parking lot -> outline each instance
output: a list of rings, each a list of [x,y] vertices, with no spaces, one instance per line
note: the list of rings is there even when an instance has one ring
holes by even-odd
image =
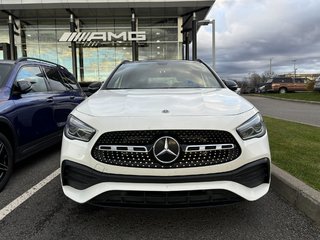
[[[237,204],[208,208],[180,209],[138,209],[116,208],[100,208],[87,205],[80,205],[73,202],[64,196],[60,186],[59,175],[54,178],[41,188],[33,188],[44,179],[59,168],[60,145],[57,145],[30,158],[17,166],[11,180],[0,196],[0,213],[7,214],[0,222],[0,239],[132,239],[320,239],[320,229],[314,223],[276,194],[273,189],[261,199],[255,202],[242,202]],[[28,194],[22,194],[31,189],[34,194],[28,198]],[[5,207],[14,202],[8,212]],[[266,109],[261,109],[263,113]]]
[[[210,208],[188,209],[137,209],[103,208],[77,204],[66,198],[63,194],[60,186],[59,177],[55,178],[6,216],[0,223],[0,233],[1,239],[126,239],[318,239],[320,235],[320,230],[308,219],[288,204],[271,190],[266,196],[256,202],[243,202],[231,205]],[[1,194],[0,208],[3,208],[58,168],[59,156],[59,146],[55,146],[48,151],[36,155],[17,167],[13,177],[6,188]]]
[[[298,122],[314,126],[320,127],[320,104],[312,104],[301,102],[296,102],[279,100],[261,97],[247,96],[245,94],[245,98],[256,106],[260,110],[262,114],[268,116],[296,122]]]

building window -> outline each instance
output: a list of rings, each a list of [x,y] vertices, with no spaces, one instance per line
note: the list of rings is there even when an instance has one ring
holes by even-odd
[[[181,59],[181,51],[179,47],[181,46],[178,41],[178,27],[177,18],[170,18],[166,19],[160,18],[139,18],[139,31],[145,31],[147,35],[147,40],[144,42],[139,44],[139,59],[143,60],[152,59]]]
[[[69,19],[24,19],[24,21],[21,21],[21,36],[15,38],[16,45],[18,50],[18,57],[26,56],[31,57],[39,58],[54,62],[60,64],[64,66],[70,70],[72,70],[71,51],[68,43],[58,42],[59,37],[61,36],[63,32],[69,31]]]
[[[0,20],[0,43],[9,43],[9,35],[8,24],[8,20]],[[0,59],[3,59],[4,57],[4,55],[3,50],[0,50]]]
[[[69,18],[61,18],[59,19],[24,19],[21,22],[21,32],[20,36],[15,38],[18,53],[18,57],[26,56],[39,58],[54,62],[62,65],[72,72],[72,62],[70,42],[60,42],[58,41],[64,32],[70,32]],[[132,43],[128,41],[115,41],[111,42],[100,42],[95,47],[88,44],[77,44],[77,57],[78,81],[105,81],[114,68],[124,60],[132,60]],[[139,42],[139,59],[143,60],[148,59],[181,59],[181,44],[179,40],[178,18],[137,18],[137,30],[146,32],[148,40]],[[131,31],[131,16],[127,18],[93,18],[81,19],[79,29],[82,32],[112,32],[116,34]],[[8,27],[0,22],[0,42],[8,42]]]

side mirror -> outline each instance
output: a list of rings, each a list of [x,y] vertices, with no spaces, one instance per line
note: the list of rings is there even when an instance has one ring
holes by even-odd
[[[99,90],[102,84],[101,82],[95,82],[91,83],[88,87],[88,91],[91,93],[93,93]]]
[[[230,90],[235,91],[238,89],[238,85],[235,81],[227,80],[229,81],[224,81],[225,84]]]
[[[32,87],[32,85],[29,81],[23,80],[19,81],[17,81],[17,84],[19,89],[21,93],[29,93],[27,92],[31,91]]]

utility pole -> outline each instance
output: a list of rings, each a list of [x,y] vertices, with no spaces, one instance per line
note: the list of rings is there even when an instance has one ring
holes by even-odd
[[[212,64],[213,70],[216,70],[216,63],[215,48],[215,20],[213,20],[215,19],[211,20],[212,28]]]
[[[269,76],[271,79],[272,73],[272,58],[270,58],[269,71]]]
[[[294,81],[296,78],[296,69],[297,71],[296,64],[296,59],[295,59],[293,60],[292,60],[294,64]]]

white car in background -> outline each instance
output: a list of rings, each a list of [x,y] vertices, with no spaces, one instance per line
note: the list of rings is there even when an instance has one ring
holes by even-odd
[[[257,200],[267,193],[270,185],[270,170],[271,160],[267,132],[262,117],[255,107],[237,94],[227,88],[213,70],[201,61],[169,60],[171,61],[152,61],[124,62],[118,66],[99,90],[75,109],[70,115],[64,133],[61,155],[61,181],[64,194],[76,202],[110,206],[171,207],[203,206],[229,203],[245,199],[251,201]]]

